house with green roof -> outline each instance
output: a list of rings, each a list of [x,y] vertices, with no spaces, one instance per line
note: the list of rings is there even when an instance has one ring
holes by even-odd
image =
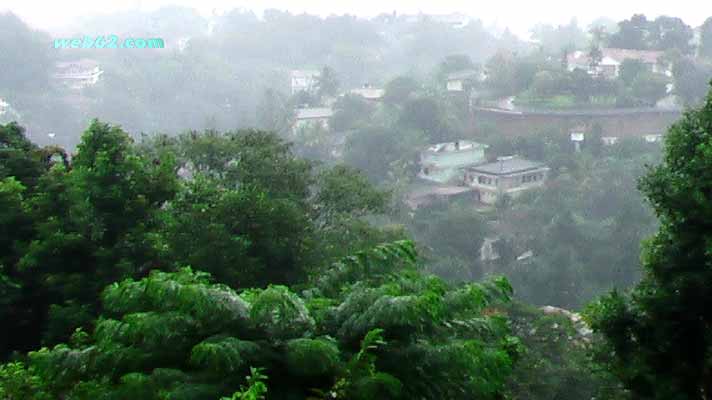
[[[442,184],[464,184],[463,168],[473,166],[485,162],[485,151],[488,147],[488,145],[470,141],[459,140],[454,142],[436,144],[421,152],[420,157],[420,164],[421,168],[418,177],[425,180]]]

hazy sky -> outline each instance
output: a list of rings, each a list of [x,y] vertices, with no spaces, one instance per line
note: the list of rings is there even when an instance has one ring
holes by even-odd
[[[708,17],[712,16],[712,0],[530,0],[496,0],[492,1],[462,0],[391,0],[387,1],[357,0],[157,0],[0,0],[0,10],[12,10],[33,26],[47,30],[53,30],[67,24],[75,17],[93,14],[103,14],[121,10],[134,9],[152,10],[164,5],[175,4],[193,7],[208,15],[215,9],[223,10],[241,7],[252,9],[258,12],[268,7],[322,15],[349,13],[364,16],[372,16],[383,12],[416,13],[420,12],[435,14],[459,12],[480,18],[488,24],[496,23],[499,27],[508,27],[520,34],[527,32],[529,27],[537,22],[564,23],[576,16],[582,24],[600,16],[607,16],[619,20],[641,12],[651,17],[662,15],[679,16],[692,26],[698,26]]]

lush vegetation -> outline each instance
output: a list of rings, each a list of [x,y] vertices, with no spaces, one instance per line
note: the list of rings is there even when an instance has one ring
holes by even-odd
[[[662,163],[650,169],[640,183],[640,187],[649,200],[660,222],[660,227],[654,236],[645,242],[641,258],[644,270],[643,280],[629,293],[615,291],[589,306],[589,317],[593,327],[605,336],[607,345],[600,349],[600,358],[606,361],[609,368],[620,377],[637,397],[656,399],[708,399],[712,394],[712,381],[709,307],[711,274],[710,270],[709,233],[710,214],[709,207],[710,180],[709,175],[712,126],[712,95],[708,95],[704,107],[686,113],[669,131]]]
[[[590,384],[577,393],[623,392],[610,375],[601,375],[586,356],[587,348],[573,343],[591,339],[577,334],[565,318],[544,318],[539,310],[512,304],[513,291],[506,279],[494,277],[480,280],[481,274],[438,277],[429,274],[435,253],[451,253],[461,260],[478,258],[466,237],[482,233],[462,231],[461,241],[445,241],[453,225],[482,229],[486,226],[475,213],[452,210],[441,220],[417,237],[428,256],[421,258],[403,226],[370,222],[378,214],[387,211],[388,194],[374,188],[362,174],[344,165],[330,167],[294,156],[289,145],[271,133],[252,130],[225,133],[192,131],[176,138],[157,136],[135,144],[121,128],[94,121],[84,133],[76,154],[70,157],[59,148],[39,148],[27,140],[18,124],[2,125],[2,240],[4,248],[2,263],[3,320],[10,324],[2,349],[6,363],[0,367],[0,394],[7,399],[120,399],[131,397],[150,399],[287,398],[476,398],[481,399],[526,398],[530,384],[548,372],[559,377],[536,386],[542,397],[566,392],[570,376],[591,377]],[[561,346],[546,350],[549,336],[562,338]],[[551,364],[542,370],[538,354],[546,352]],[[439,272],[448,271],[443,260]],[[569,360],[558,366],[557,358]]]
[[[186,39],[183,49],[130,59],[82,50],[81,55],[99,59],[106,68],[100,83],[73,96],[50,82],[53,61],[63,58],[40,49],[50,40],[12,15],[0,15],[0,60],[29,66],[0,75],[0,97],[12,103],[12,113],[0,114],[0,315],[5,327],[0,339],[0,400],[166,399],[561,399],[712,399],[709,250],[712,95],[707,93],[712,53],[712,21],[701,26],[699,47],[690,46],[692,29],[677,18],[636,16],[618,23],[596,21],[587,34],[575,21],[558,27],[539,25],[532,31],[539,48],[533,49],[508,34],[489,34],[478,20],[458,29],[426,17],[414,22],[393,14],[366,20],[348,16],[323,18],[267,10],[263,19],[241,9],[208,21],[189,9],[167,8],[149,14],[139,13],[117,23],[100,18],[83,23],[149,36],[154,28]],[[493,207],[475,207],[472,200],[443,200],[412,208],[408,198],[418,181],[418,155],[427,145],[466,139],[488,144],[486,159],[517,154],[551,167],[546,184],[513,199],[503,196]],[[601,126],[591,126],[581,147],[574,150],[568,125],[516,137],[504,137],[495,126],[473,128],[471,105],[516,95],[515,105],[553,108],[653,106],[667,94],[675,94],[683,105],[696,105],[669,131],[662,154],[659,144],[629,138],[604,146]],[[614,81],[566,68],[566,55],[583,47],[597,60],[602,46],[664,51],[672,76],[651,73],[642,63],[627,60]],[[285,95],[290,69],[320,69],[315,90]],[[297,107],[332,107],[330,122],[293,129]],[[12,117],[28,122],[32,132],[63,132],[57,145],[40,147]],[[467,78],[462,92],[449,92],[444,82],[452,73],[479,73],[485,65],[487,78]],[[385,89],[379,102],[346,92],[367,81]],[[120,122],[122,126],[92,120],[83,126],[89,115]]]

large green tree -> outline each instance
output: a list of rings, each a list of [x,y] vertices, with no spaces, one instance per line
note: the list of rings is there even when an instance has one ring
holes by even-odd
[[[31,353],[25,364],[13,363],[0,368],[0,394],[9,399],[43,400],[48,397],[74,399],[215,399],[238,390],[251,367],[258,367],[267,378],[269,398],[379,399],[501,399],[505,391],[505,384],[520,347],[509,331],[503,316],[495,308],[507,303],[512,288],[502,279],[452,288],[437,278],[421,274],[415,270],[416,257],[413,243],[397,242],[350,256],[316,275],[309,290],[299,293],[281,285],[238,292],[225,286],[211,283],[209,275],[184,268],[174,273],[155,272],[140,280],[127,280],[108,286],[101,295],[105,312],[91,335],[78,331],[71,342]]]
[[[20,188],[6,181],[15,197],[24,195],[22,207],[12,218],[31,219],[32,225],[29,233],[20,225],[14,247],[22,250],[16,263],[5,265],[21,283],[23,295],[19,301],[22,307],[34,310],[27,318],[9,319],[15,327],[9,329],[9,349],[24,349],[37,344],[40,336],[50,343],[66,338],[75,327],[87,324],[98,307],[97,295],[106,284],[127,277],[140,275],[162,264],[160,256],[162,244],[155,233],[160,225],[159,210],[172,197],[177,187],[174,168],[170,156],[152,160],[141,156],[132,148],[130,137],[118,127],[94,121],[84,133],[78,151],[69,169],[64,163],[58,163],[47,173],[38,178],[35,191],[24,194]],[[34,150],[28,147],[25,157],[31,157]],[[22,235],[29,235],[28,242],[22,245]]]
[[[651,168],[640,182],[640,188],[647,197],[660,221],[660,229],[645,245],[642,254],[644,274],[642,282],[629,294],[613,292],[591,305],[590,318],[593,328],[605,336],[608,345],[602,352],[609,360],[609,366],[638,398],[663,399],[712,399],[712,339],[711,333],[712,317],[708,304],[712,298],[712,267],[709,250],[712,211],[710,207],[712,152],[712,95],[708,95],[706,102],[701,108],[688,111],[667,133],[663,163]]]

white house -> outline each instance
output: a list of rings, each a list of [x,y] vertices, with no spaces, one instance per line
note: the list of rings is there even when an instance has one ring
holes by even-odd
[[[542,163],[530,161],[517,156],[499,157],[496,162],[480,165],[472,166],[465,169],[465,183],[476,190],[476,199],[485,204],[494,204],[500,196],[505,195],[515,197],[527,190],[542,186],[548,177],[549,168]]]
[[[484,72],[475,70],[464,70],[449,74],[447,77],[447,92],[462,92],[464,91],[475,82],[480,82],[485,79]]]
[[[602,57],[597,66],[593,66],[588,51],[576,51],[568,54],[567,59],[568,70],[582,69],[593,75],[603,76],[609,78],[615,78],[619,76],[621,63],[628,59],[641,61],[648,68],[650,72],[671,75],[671,67],[662,61],[663,51],[656,51],[627,49],[609,48],[601,48]]]
[[[303,128],[316,126],[320,126],[326,129],[329,129],[329,121],[333,114],[333,109],[326,107],[318,107],[316,108],[301,108],[296,110],[295,121],[293,128],[294,133]]]
[[[611,146],[609,145],[614,145],[619,142],[619,138],[614,136],[609,136],[605,137],[601,137],[603,144],[606,145]]]
[[[652,134],[648,135],[645,135],[644,138],[646,142],[651,143],[655,143],[662,142],[663,140],[663,135],[661,134]]]
[[[383,97],[385,90],[379,88],[375,88],[368,84],[366,84],[361,88],[353,89],[348,92],[351,94],[358,95],[362,97],[367,100],[374,101],[380,101]]]
[[[308,92],[312,92],[316,90],[318,82],[320,75],[320,71],[316,70],[293,70],[291,73],[291,89],[292,95],[302,91]]]
[[[581,143],[584,142],[585,138],[585,134],[584,133],[579,131],[575,131],[570,133],[570,138],[573,143],[574,143],[576,152],[580,152],[581,150]]]
[[[85,88],[96,84],[103,73],[103,71],[100,67],[98,62],[88,59],[79,60],[64,62],[57,62],[55,65],[55,71],[53,75],[54,79],[72,89],[77,90]]]

